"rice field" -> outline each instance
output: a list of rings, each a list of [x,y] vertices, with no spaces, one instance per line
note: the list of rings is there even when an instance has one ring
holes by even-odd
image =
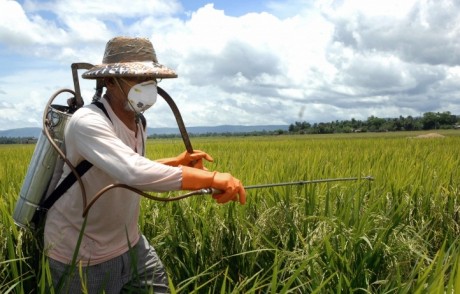
[[[192,138],[194,149],[206,150],[216,160],[206,165],[208,169],[230,172],[246,185],[252,185],[332,178],[373,176],[375,181],[361,180],[264,188],[248,190],[246,206],[233,203],[218,206],[209,196],[196,196],[175,202],[159,202],[143,199],[140,228],[156,249],[168,271],[172,293],[454,293],[460,290],[460,190],[459,157],[460,131],[438,131],[444,137],[415,138],[426,133],[393,133],[254,137]],[[15,226],[11,217],[33,150],[33,145],[0,145],[0,191],[1,195],[0,248],[0,293],[54,293],[49,287],[50,276],[45,257],[37,250],[37,243],[30,232]],[[180,139],[163,139],[148,141],[148,158],[170,157],[185,150]],[[180,194],[154,194],[166,197]]]

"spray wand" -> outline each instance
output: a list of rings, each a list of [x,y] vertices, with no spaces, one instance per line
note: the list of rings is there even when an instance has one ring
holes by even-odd
[[[266,184],[252,185],[248,186],[244,186],[245,191],[246,190],[263,188],[283,186],[302,185],[330,182],[347,181],[367,180],[371,181],[375,179],[371,176],[367,176],[365,177],[357,177],[339,178],[321,179],[304,181],[286,182]],[[196,190],[185,194],[181,196],[203,195],[210,194],[218,194],[222,193],[221,191],[216,189],[210,188],[203,188],[205,189]]]
[[[124,184],[113,184],[107,186],[99,191],[93,198],[92,200],[85,208],[82,216],[85,217],[96,200],[106,192],[114,188],[124,188],[132,191],[142,196],[152,200],[164,202],[168,202],[175,201],[190,197],[196,195],[221,194],[219,193],[223,193],[219,190],[211,188],[206,188],[193,191],[178,196],[170,197],[159,197],[146,193],[131,186]],[[326,179],[321,179],[304,181],[286,182],[266,184],[255,185],[245,186],[245,190],[273,187],[281,186],[302,185],[330,182],[347,181],[367,180],[370,181],[374,180],[374,177],[370,176],[363,177],[334,178]]]

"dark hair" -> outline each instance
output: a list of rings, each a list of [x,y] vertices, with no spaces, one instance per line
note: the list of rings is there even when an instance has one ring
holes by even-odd
[[[105,86],[104,79],[97,79],[96,84],[96,90],[92,100],[93,102],[95,101],[99,101],[101,99],[103,91],[103,87]]]

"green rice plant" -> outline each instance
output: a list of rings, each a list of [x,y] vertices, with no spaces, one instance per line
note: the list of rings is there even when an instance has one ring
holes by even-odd
[[[144,199],[141,208],[140,229],[155,247],[168,271],[172,293],[452,293],[459,289],[460,252],[459,233],[460,194],[459,157],[457,150],[460,140],[457,132],[445,131],[445,138],[414,138],[421,133],[397,133],[254,137],[192,138],[194,148],[206,151],[215,158],[213,163],[206,163],[207,169],[230,172],[247,185],[330,178],[374,176],[374,182],[365,180],[255,189],[247,191],[247,204],[242,206],[237,203],[218,205],[208,196],[198,196],[175,202],[156,202]],[[0,292],[29,293],[34,280],[37,292],[45,293],[51,280],[45,257],[34,258],[36,250],[31,234],[14,226],[11,216],[33,149],[27,146],[0,147],[1,162],[0,167],[1,214],[0,247],[4,254],[0,263]],[[180,139],[149,140],[147,156],[153,158],[170,157],[185,150]],[[156,195],[164,197],[182,194],[178,191]]]

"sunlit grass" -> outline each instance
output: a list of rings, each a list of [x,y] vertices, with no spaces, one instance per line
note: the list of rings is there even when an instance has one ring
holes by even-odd
[[[460,141],[459,132],[444,131],[445,138],[414,139],[419,133],[401,133],[251,137],[192,138],[193,148],[207,151],[216,160],[206,165],[208,169],[230,172],[248,185],[328,178],[375,176],[375,181],[338,182],[248,190],[248,203],[243,206],[233,203],[218,206],[209,196],[199,196],[171,203],[142,200],[141,229],[156,249],[168,270],[173,293],[418,293],[450,293],[460,287],[459,232],[460,196],[458,167],[460,159],[457,151]],[[0,209],[2,214],[0,247],[3,253],[0,262],[0,292],[28,293],[33,285],[44,292],[50,280],[44,257],[35,258],[36,247],[29,232],[17,228],[13,223],[11,216],[34,146],[14,145],[0,148],[0,186],[1,196]],[[148,158],[170,157],[185,150],[180,139],[148,141]]]

